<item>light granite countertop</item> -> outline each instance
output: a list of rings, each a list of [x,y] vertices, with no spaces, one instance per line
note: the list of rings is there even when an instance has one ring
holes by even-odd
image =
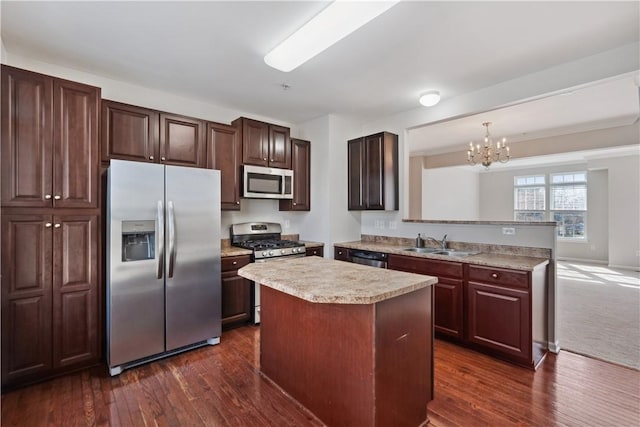
[[[474,255],[464,256],[457,256],[441,255],[430,253],[417,253],[404,250],[409,247],[405,245],[401,246],[385,243],[366,241],[352,241],[354,242],[335,243],[334,246],[342,247],[350,249],[359,249],[413,257],[434,259],[466,263],[470,264],[527,271],[532,271],[536,268],[541,267],[549,263],[549,259],[529,256],[482,252]]]
[[[313,303],[356,304],[373,304],[435,284],[438,281],[436,277],[383,269],[376,269],[372,267],[317,257],[301,257],[276,262],[254,263],[244,266],[238,271],[239,275],[271,288]]]

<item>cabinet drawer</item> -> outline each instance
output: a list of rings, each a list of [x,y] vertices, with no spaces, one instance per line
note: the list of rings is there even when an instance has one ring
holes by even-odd
[[[474,281],[521,288],[529,288],[529,272],[524,271],[487,267],[473,265],[469,265],[469,281]]]
[[[311,248],[306,248],[306,256],[316,256],[323,257],[324,255],[323,251],[323,247],[315,247]]]
[[[389,263],[388,268],[403,271],[434,276],[456,278],[463,279],[463,263],[435,260],[417,257],[391,254],[389,257]]]
[[[350,261],[350,256],[349,249],[342,247],[335,246],[334,249],[334,260]]]
[[[223,257],[221,260],[221,269],[223,272],[226,271],[236,270],[250,263],[250,255],[244,255],[242,256]]]

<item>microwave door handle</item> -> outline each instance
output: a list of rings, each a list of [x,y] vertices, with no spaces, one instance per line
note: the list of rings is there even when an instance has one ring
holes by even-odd
[[[157,264],[156,278],[161,279],[163,275],[164,265],[164,209],[163,202],[159,199],[157,203],[156,224],[156,229],[157,259],[158,257]]]
[[[175,230],[175,221],[174,206],[172,201],[168,201],[167,205],[168,213],[167,212],[168,218],[167,217],[168,227],[168,239],[169,251],[168,270],[167,277],[172,278],[173,276],[175,260],[175,245],[176,241]]]

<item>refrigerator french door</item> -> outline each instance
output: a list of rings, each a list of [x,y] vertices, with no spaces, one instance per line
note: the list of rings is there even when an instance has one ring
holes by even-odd
[[[110,374],[117,375],[125,368],[202,345],[219,343],[221,331],[220,273],[220,172],[216,170],[192,168],[116,160],[112,160],[108,171],[107,218],[107,328],[108,363]]]

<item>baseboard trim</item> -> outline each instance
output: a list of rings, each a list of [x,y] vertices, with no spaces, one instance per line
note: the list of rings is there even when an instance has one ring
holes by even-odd
[[[631,266],[612,264],[608,264],[608,267],[635,271],[640,271],[640,266]]]
[[[561,350],[561,348],[558,340],[554,342],[548,342],[548,349],[553,353],[558,354]]]
[[[607,265],[608,261],[599,260],[591,259],[578,258],[564,257],[557,257],[556,260],[559,261],[580,262],[594,264]]]

